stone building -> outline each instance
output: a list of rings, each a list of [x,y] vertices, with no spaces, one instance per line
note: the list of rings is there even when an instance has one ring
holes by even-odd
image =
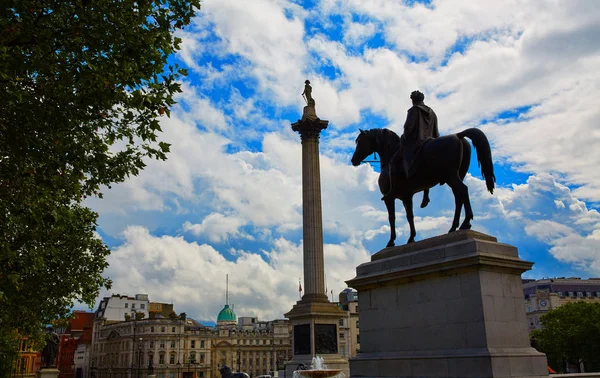
[[[559,307],[567,303],[578,301],[600,302],[600,278],[596,278],[582,279],[574,277],[568,278],[560,277],[537,280],[531,279],[523,279],[523,288],[525,299],[525,308],[529,327],[529,331],[541,328],[540,317],[549,311]]]
[[[358,316],[358,295],[356,291],[349,288],[342,291],[339,295],[339,306],[346,312],[346,316],[342,319],[340,319],[338,327],[339,331],[340,349],[340,354],[342,358],[347,359],[355,357],[360,349],[359,321]]]
[[[236,321],[236,316],[232,308],[227,303],[219,314],[212,338],[212,361],[213,376],[218,376],[218,369],[224,364],[230,366],[235,371],[242,371],[248,373],[252,378],[261,375],[272,374],[273,371],[283,370],[283,365],[291,356],[291,328],[288,320],[259,321],[256,317],[241,317]]]
[[[184,313],[179,316],[172,316],[168,318],[158,315],[152,319],[131,320],[119,322],[108,322],[98,326],[95,330],[92,355],[92,376],[97,378],[108,377],[130,377],[147,376],[151,367],[157,378],[171,378],[175,377],[190,378],[211,378],[210,362],[211,358],[211,345],[212,329],[199,323],[195,320],[186,318]]]
[[[13,370],[11,376],[27,378],[27,377],[32,378],[36,376],[36,372],[41,368],[41,353],[33,348],[27,337],[22,337],[19,343],[18,350],[18,355],[16,361],[13,361]]]

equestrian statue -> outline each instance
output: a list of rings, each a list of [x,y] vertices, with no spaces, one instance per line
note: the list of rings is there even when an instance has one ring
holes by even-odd
[[[408,112],[403,134],[400,138],[396,133],[388,129],[361,130],[356,140],[356,148],[351,161],[354,166],[358,166],[366,157],[376,152],[380,155],[381,169],[378,182],[387,209],[390,226],[390,239],[386,247],[392,247],[396,238],[395,225],[395,199],[400,199],[403,203],[410,228],[410,236],[407,243],[415,242],[416,231],[414,226],[413,197],[416,192],[425,191],[421,207],[425,207],[429,202],[429,189],[438,184],[448,184],[452,190],[455,200],[455,210],[453,222],[449,232],[453,232],[458,228],[463,205],[465,209],[465,217],[459,229],[470,229],[473,216],[467,188],[463,181],[470,165],[471,147],[465,137],[469,138],[475,147],[478,161],[489,192],[493,194],[495,179],[490,146],[487,138],[483,132],[476,128],[470,128],[456,134],[439,136],[436,116],[432,109],[424,104],[424,95],[418,91],[410,93],[413,105]]]

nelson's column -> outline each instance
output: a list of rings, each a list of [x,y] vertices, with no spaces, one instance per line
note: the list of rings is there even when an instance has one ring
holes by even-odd
[[[292,129],[300,134],[302,146],[303,227],[303,267],[305,292],[302,297],[285,316],[289,319],[293,329],[292,358],[286,365],[286,374],[290,377],[300,364],[310,365],[312,358],[317,355],[323,358],[329,369],[340,369],[349,376],[348,362],[339,355],[338,324],[345,314],[336,304],[330,302],[325,291],[322,220],[319,155],[319,137],[321,130],[327,129],[328,121],[317,118],[310,82],[306,79],[304,93],[307,104],[303,110],[302,118],[291,125]]]

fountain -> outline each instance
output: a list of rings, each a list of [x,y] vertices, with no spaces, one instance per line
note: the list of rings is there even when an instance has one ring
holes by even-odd
[[[317,356],[313,357],[313,358],[309,369],[305,369],[295,370],[293,373],[293,378],[345,378],[346,375],[343,373],[341,369],[328,369],[324,362],[324,358]],[[304,366],[302,363],[300,366]]]

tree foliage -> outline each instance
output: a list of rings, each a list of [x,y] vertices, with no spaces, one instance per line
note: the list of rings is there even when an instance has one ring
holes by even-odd
[[[165,159],[170,145],[158,140],[160,115],[169,115],[169,107],[174,104],[173,95],[180,91],[178,80],[186,72],[175,65],[167,66],[167,58],[179,48],[180,40],[174,33],[189,24],[201,0],[5,0],[0,11],[0,375],[4,376],[1,363],[9,360],[14,331],[40,339],[40,327],[54,319],[67,316],[69,307],[77,300],[93,305],[100,289],[111,284],[101,273],[106,267],[109,250],[95,234],[97,215],[81,203],[88,196],[101,196],[101,187],[120,182],[143,169],[146,158]]]
[[[600,371],[600,303],[592,303],[584,301],[569,303],[552,310],[540,318],[543,328],[539,330],[534,331],[533,335],[538,345],[540,351],[546,353],[550,366],[557,371],[564,371],[565,362],[576,364],[582,360],[586,371]]]

